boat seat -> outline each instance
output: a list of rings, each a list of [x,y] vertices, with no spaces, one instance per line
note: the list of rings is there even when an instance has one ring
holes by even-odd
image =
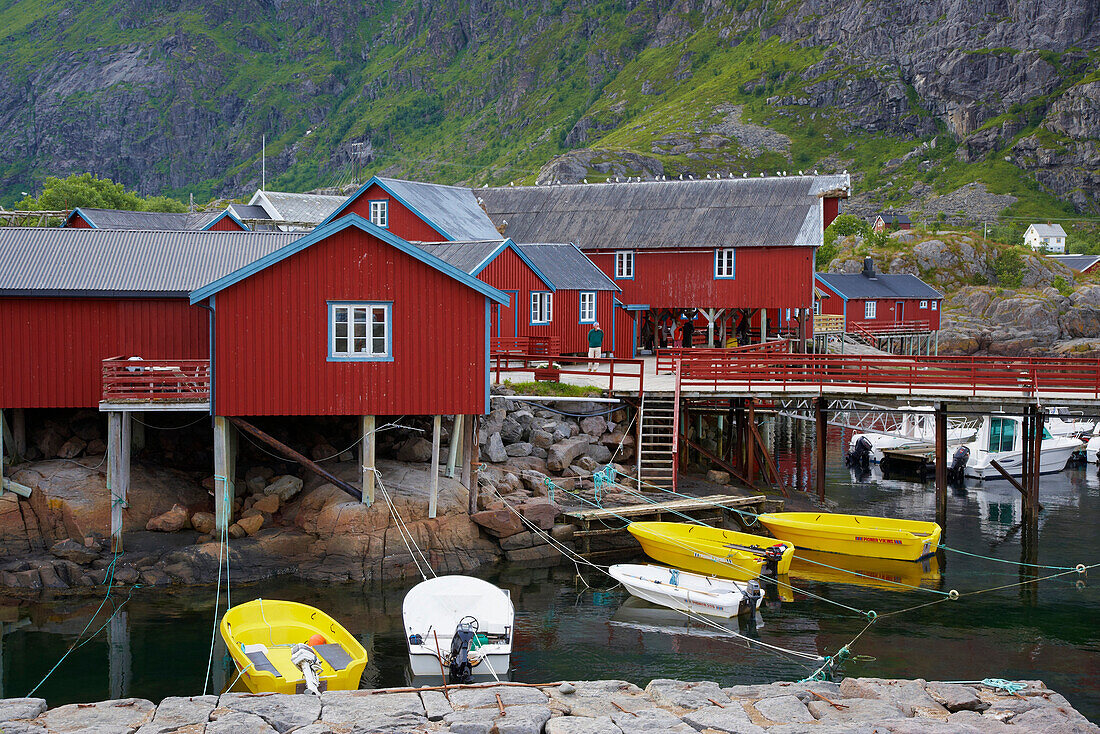
[[[353,658],[347,652],[339,643],[329,643],[325,644],[317,645],[312,646],[315,651],[328,662],[334,671],[344,670],[347,666],[353,662]]]
[[[272,663],[264,651],[258,650],[246,651],[244,653],[252,663],[253,668],[257,671],[264,671],[272,673],[279,678],[283,677],[279,671]]]

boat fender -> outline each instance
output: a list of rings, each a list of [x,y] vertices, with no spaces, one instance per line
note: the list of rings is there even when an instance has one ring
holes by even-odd
[[[317,632],[308,638],[307,644],[311,646],[316,646],[323,645],[327,643],[327,639],[322,635]]]

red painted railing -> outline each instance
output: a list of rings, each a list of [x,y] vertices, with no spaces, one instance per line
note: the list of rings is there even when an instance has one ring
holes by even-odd
[[[207,402],[210,397],[210,366],[208,360],[141,360],[116,357],[102,360],[102,400],[108,402],[124,402],[128,401],[147,402]]]
[[[495,384],[500,384],[503,373],[527,372],[534,373],[538,370],[537,379],[542,376],[550,376],[555,372],[557,377],[564,375],[582,375],[591,378],[608,378],[607,390],[614,390],[616,378],[622,390],[636,385],[639,397],[644,393],[644,360],[636,359],[596,358],[561,356],[548,357],[544,355],[495,353],[491,355],[491,368],[495,375]],[[590,365],[596,366],[595,372],[588,369]]]
[[[728,348],[694,348],[690,349],[680,348],[657,348],[656,353],[656,374],[661,374],[674,372],[676,362],[684,358],[708,357],[718,359],[730,359],[752,353],[789,353],[791,349],[791,343],[787,338],[760,343]]]
[[[680,383],[685,388],[708,389],[744,389],[813,390],[824,392],[830,387],[844,387],[904,394],[941,389],[948,393],[977,395],[979,391],[1017,397],[1034,396],[1038,393],[1069,393],[1100,398],[1100,360],[1079,358],[933,357],[792,354],[788,355],[745,355],[736,359],[694,356],[681,359]]]
[[[864,322],[852,322],[852,332],[872,338],[878,335],[891,334],[907,334],[931,332],[930,323],[925,320],[915,320],[890,323]]]
[[[536,355],[558,355],[561,350],[561,336],[521,336],[519,337],[492,337],[490,341],[490,350],[494,355],[499,353],[517,355],[531,354]]]

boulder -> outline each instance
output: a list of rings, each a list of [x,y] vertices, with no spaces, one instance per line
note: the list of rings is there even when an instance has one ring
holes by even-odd
[[[70,459],[78,457],[85,449],[88,444],[79,437],[75,436],[66,441],[57,451],[58,458],[65,458]]]
[[[952,713],[965,710],[980,712],[988,708],[989,704],[982,701],[973,688],[957,684],[934,682],[930,682],[924,687],[930,696]]]
[[[34,719],[47,709],[46,700],[38,698],[11,698],[0,700],[0,722],[7,722],[17,720]]]
[[[150,721],[154,715],[155,707],[149,700],[131,698],[127,699],[103,701],[90,704],[70,704],[46,711],[39,717],[38,722],[52,732],[97,731],[106,733],[131,731]]]
[[[214,514],[209,512],[196,512],[191,517],[191,527],[203,535],[209,535],[213,533],[216,527],[216,518]]]
[[[515,457],[522,457],[530,455],[531,451],[533,447],[531,443],[521,441],[521,442],[512,443],[506,447],[506,452],[508,456]]]
[[[420,436],[416,436],[410,438],[404,442],[398,450],[397,457],[398,461],[413,462],[419,462],[421,463],[430,461],[432,457],[432,442]]]
[[[546,461],[548,469],[555,472],[561,472],[572,463],[574,459],[584,453],[588,446],[591,439],[590,435],[579,435],[559,442],[550,447]]]
[[[503,463],[508,457],[500,433],[494,433],[489,437],[484,450],[484,456],[489,462],[496,463]]]
[[[504,421],[499,435],[505,444],[511,444],[522,440],[524,432],[522,425],[510,417]]]
[[[544,498],[537,498],[521,504],[517,509],[524,518],[533,523],[542,530],[549,530],[553,528],[555,521],[560,514],[560,508],[555,504]]]
[[[243,529],[247,535],[253,535],[261,529],[264,523],[264,519],[261,513],[247,517],[243,517],[237,521],[236,525]]]
[[[730,482],[730,475],[728,472],[719,470],[709,470],[706,475],[706,481],[714,484],[723,485],[728,485]]]
[[[276,495],[281,501],[286,502],[300,492],[303,485],[303,481],[297,477],[290,475],[283,475],[274,478],[272,482],[263,489],[265,495]]]
[[[282,695],[257,697],[250,694],[228,693],[221,696],[218,703],[219,709],[226,709],[236,712],[252,714],[260,717],[276,731],[282,734],[292,729],[314,723],[321,715],[321,702],[317,697],[309,695]]]
[[[605,464],[611,460],[611,451],[607,446],[597,443],[593,443],[586,447],[585,452],[587,456],[591,458],[599,464]]]
[[[597,438],[607,432],[608,428],[607,422],[605,418],[601,416],[589,416],[580,420],[580,430],[584,433]]]
[[[244,537],[247,535],[247,531],[238,523],[233,523],[228,529],[228,533],[231,539],[239,539]]]
[[[470,519],[491,535],[498,538],[506,538],[521,532],[525,529],[521,520],[508,508],[493,510],[484,510],[471,515]]]
[[[547,449],[553,444],[553,433],[543,430],[533,430],[529,437],[530,443],[535,447]]]
[[[86,565],[99,558],[99,554],[97,550],[86,546],[71,539],[65,539],[51,546],[50,552],[53,556],[73,562],[82,565]]]
[[[796,695],[785,695],[767,698],[756,702],[754,706],[758,712],[771,721],[778,723],[808,723],[816,721],[807,707]]]
[[[314,445],[310,452],[311,458],[315,461],[321,461],[335,457],[338,453],[337,449],[329,443],[320,443],[315,445]]]
[[[280,504],[280,498],[276,495],[267,495],[258,498],[252,506],[252,508],[266,514],[274,514],[279,510]]]
[[[161,532],[176,532],[189,526],[189,514],[186,508],[176,503],[169,511],[149,520],[146,525],[146,530]]]

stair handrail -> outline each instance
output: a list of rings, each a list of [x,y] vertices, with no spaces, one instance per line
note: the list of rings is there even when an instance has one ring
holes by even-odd
[[[672,489],[675,493],[677,489],[678,478],[679,432],[681,382],[681,372],[682,360],[677,360],[675,367],[674,396],[673,417],[672,447]]]

